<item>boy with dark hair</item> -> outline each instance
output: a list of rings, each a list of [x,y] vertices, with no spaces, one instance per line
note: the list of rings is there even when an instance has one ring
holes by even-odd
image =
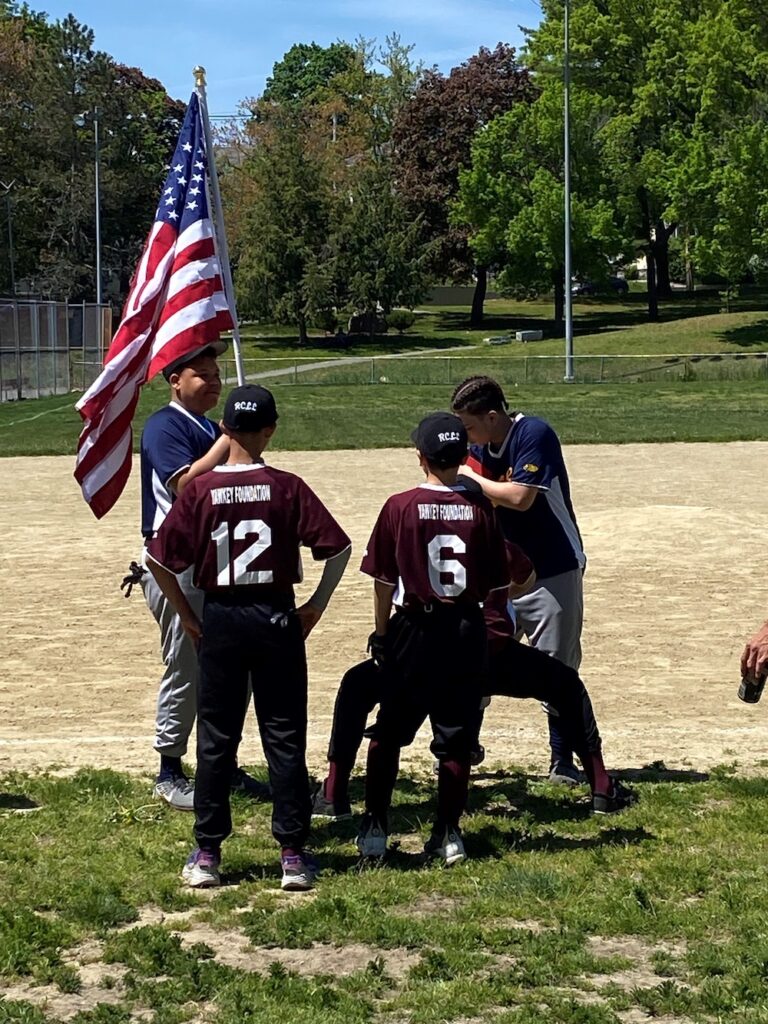
[[[604,766],[601,740],[589,695],[583,682],[574,669],[515,639],[515,628],[507,598],[522,596],[532,586],[532,565],[523,553],[507,542],[512,580],[508,593],[496,590],[484,603],[483,610],[488,636],[488,670],[483,690],[486,697],[505,696],[521,699],[530,698],[546,702],[558,713],[563,733],[582,762],[592,791],[593,811],[598,814],[616,813],[635,801],[635,794],[610,778]],[[337,694],[328,753],[328,775],[315,791],[312,816],[332,821],[350,819],[349,781],[364,734],[368,715],[381,700],[385,685],[384,673],[372,658],[352,667],[343,677]],[[479,726],[482,715],[476,718]]]
[[[141,472],[142,533],[145,547],[155,535],[177,497],[194,478],[214,468],[226,459],[230,441],[206,414],[217,405],[222,389],[217,357],[227,348],[227,341],[220,340],[189,353],[162,369],[170,388],[170,402],[149,417],[143,429],[140,448]],[[193,811],[194,785],[184,774],[182,763],[196,716],[197,651],[151,573],[145,571],[145,550],[139,566],[131,565],[131,575],[125,578],[124,585],[140,583],[148,608],[158,624],[164,669],[157,696],[155,749],[160,755],[159,769],[153,793],[175,810]],[[269,798],[269,788],[238,768],[233,776],[233,789],[260,800]],[[186,598],[199,615],[204,595],[193,584],[191,571],[180,576],[179,582]]]
[[[532,645],[578,671],[581,660],[581,634],[583,619],[583,575],[586,559],[571,499],[569,480],[559,439],[550,425],[541,419],[510,411],[501,386],[490,377],[479,375],[467,378],[453,391],[452,410],[463,422],[471,444],[470,457],[461,472],[480,485],[485,495],[494,503],[504,536],[521,547],[535,567],[537,584],[529,593],[514,602],[519,634],[525,634]],[[548,708],[551,755],[551,780],[574,786],[579,780],[571,747],[564,735],[557,715]]]
[[[458,468],[467,455],[467,435],[459,419],[447,413],[436,413],[422,420],[412,435],[426,479],[423,484],[389,498],[379,515],[360,568],[374,579],[375,630],[370,641],[373,657],[382,664],[385,678],[380,707],[368,752],[366,787],[366,811],[356,843],[363,857],[381,857],[386,853],[388,811],[398,770],[400,749],[410,744],[424,720],[429,716],[433,733],[432,751],[439,761],[437,819],[424,851],[450,865],[466,857],[459,824],[465,805],[486,661],[486,633],[481,604],[494,589],[506,591],[510,581],[501,534],[496,525],[490,503],[472,486],[457,480]]]
[[[183,869],[183,878],[192,887],[218,886],[221,844],[231,831],[229,788],[245,714],[249,676],[274,799],[272,830],[281,847],[282,889],[311,889],[316,874],[313,862],[303,849],[310,825],[310,793],[306,766],[307,680],[304,640],[321,616],[344,571],[350,552],[350,540],[310,488],[296,475],[267,466],[261,457],[276,428],[277,412],[271,392],[254,384],[233,389],[226,402],[221,428],[231,441],[227,463],[193,480],[174,505],[148,549],[149,565],[161,589],[177,612],[187,635],[199,645],[200,672],[198,693],[197,770],[194,801],[196,846]],[[296,609],[293,586],[301,580],[299,546],[306,545],[326,564],[319,585],[308,602]],[[195,585],[205,593],[202,621],[185,596],[176,576],[193,565]]]

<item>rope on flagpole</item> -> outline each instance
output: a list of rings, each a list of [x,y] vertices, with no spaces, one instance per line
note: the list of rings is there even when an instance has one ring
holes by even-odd
[[[218,257],[226,294],[233,322],[233,345],[238,385],[243,385],[245,381],[240,338],[240,332],[225,229],[221,196],[215,161],[207,102],[205,68],[198,65],[193,72],[195,79],[195,90],[199,98],[207,153],[208,175],[213,201],[214,232]]]

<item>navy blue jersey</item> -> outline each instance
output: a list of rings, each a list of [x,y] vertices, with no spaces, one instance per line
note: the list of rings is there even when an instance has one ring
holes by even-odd
[[[169,486],[169,481],[207,453],[221,433],[218,425],[204,417],[190,412],[176,402],[172,402],[149,417],[143,430],[140,449],[141,463],[142,533],[146,538],[154,536],[170,509],[175,497]]]
[[[499,447],[471,445],[468,464],[484,477],[496,481],[511,481],[537,488],[538,493],[531,507],[524,511],[497,506],[497,516],[507,539],[518,545],[533,563],[538,579],[549,578],[584,566],[586,560],[571,500],[569,481],[559,440],[551,426],[542,419],[519,414],[514,415],[510,432]]]

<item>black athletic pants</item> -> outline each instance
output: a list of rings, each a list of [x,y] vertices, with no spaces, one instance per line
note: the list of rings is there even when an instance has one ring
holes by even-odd
[[[600,751],[601,741],[590,698],[583,682],[576,671],[544,653],[509,638],[501,649],[490,654],[488,674],[482,683],[483,695],[535,699],[549,704],[558,714],[561,726],[579,757]],[[369,659],[352,667],[343,677],[337,694],[327,760],[353,764],[360,746],[368,716],[381,699],[384,683],[382,671]]]
[[[387,635],[385,664],[379,711],[372,735],[380,742],[403,747],[411,743],[423,722],[429,717],[433,732],[432,753],[440,760],[468,758],[476,742],[477,712],[482,694],[482,682],[486,669],[486,630],[480,606],[436,605],[429,611],[397,611],[390,622]]]
[[[306,759],[307,703],[307,676],[305,651],[300,624],[289,604],[245,604],[239,595],[216,596],[207,594],[203,612],[197,716],[197,765],[194,800],[196,818],[194,831],[199,847],[217,849],[232,830],[229,796],[231,780],[247,707],[249,673],[251,678],[254,704],[273,794],[272,832],[280,845],[301,849],[309,830],[311,808]]]

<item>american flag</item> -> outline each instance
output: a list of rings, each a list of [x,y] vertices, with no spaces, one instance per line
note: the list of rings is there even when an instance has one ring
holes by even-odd
[[[233,327],[214,245],[214,230],[209,214],[206,184],[207,161],[199,98],[192,95],[144,252],[136,270],[120,324],[107,353],[102,373],[75,406],[86,422],[79,438],[75,474],[85,499],[98,519],[105,515],[119,498],[130,474],[132,457],[132,424],[141,386],[170,363],[219,339],[220,333]]]

